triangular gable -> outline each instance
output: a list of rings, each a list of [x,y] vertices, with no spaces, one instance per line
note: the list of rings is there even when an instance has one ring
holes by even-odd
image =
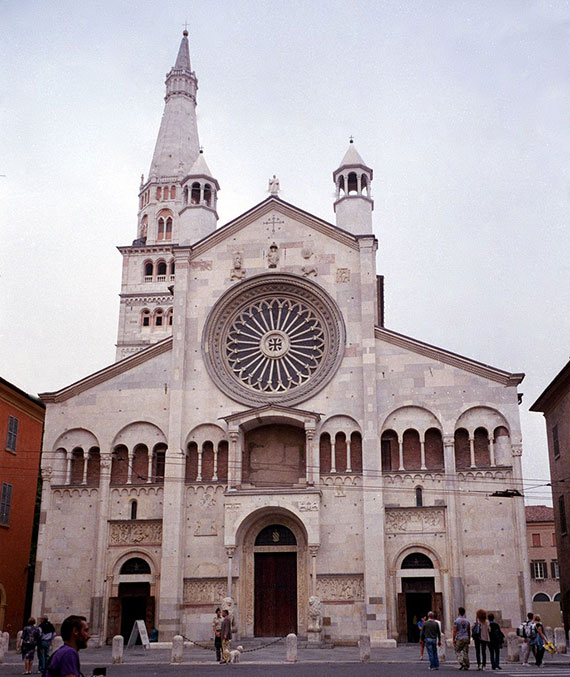
[[[233,235],[263,216],[272,211],[276,211],[283,215],[293,219],[355,250],[359,250],[358,237],[301,209],[274,196],[270,196],[263,201],[192,245],[192,251],[191,258],[198,257],[227,238]]]
[[[96,372],[68,386],[57,391],[49,392],[40,394],[40,399],[45,403],[61,402],[71,398],[101,383],[109,380],[119,375],[124,373],[137,366],[152,359],[157,356],[168,351],[172,348],[172,336],[161,341]]]
[[[508,386],[516,386],[524,380],[525,373],[510,373],[446,350],[384,328],[375,327],[375,337],[389,343],[463,370]]]

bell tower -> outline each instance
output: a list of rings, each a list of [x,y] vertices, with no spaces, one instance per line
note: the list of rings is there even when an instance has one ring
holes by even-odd
[[[333,172],[333,179],[336,189],[336,198],[334,204],[337,226],[356,235],[372,233],[372,214],[374,203],[371,197],[371,185],[373,177],[373,170],[367,166],[356,149],[351,137],[348,150],[345,154],[338,169]]]

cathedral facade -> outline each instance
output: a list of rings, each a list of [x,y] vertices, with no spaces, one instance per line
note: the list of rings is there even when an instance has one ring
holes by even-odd
[[[508,491],[522,488],[518,384],[524,378],[391,331],[383,325],[382,278],[377,275],[372,192],[373,172],[351,143],[334,175],[334,225],[280,199],[278,179],[270,180],[269,197],[222,227],[217,227],[218,184],[200,150],[195,110],[198,81],[191,67],[186,31],[175,64],[166,77],[165,109],[148,177],[140,181],[138,230],[131,246],[119,247],[124,259],[116,363],[63,389],[41,395],[47,407],[42,464],[43,487],[33,611],[59,622],[70,613],[85,614],[98,641],[130,633],[134,620],[143,618],[167,640],[179,633],[201,642],[210,636],[213,609],[223,603],[233,610],[235,628],[240,637],[298,634],[312,641],[354,640],[364,631],[376,646],[416,640],[416,620],[433,608],[448,633],[458,605],[492,610],[505,626],[517,625],[530,599],[523,498]]]

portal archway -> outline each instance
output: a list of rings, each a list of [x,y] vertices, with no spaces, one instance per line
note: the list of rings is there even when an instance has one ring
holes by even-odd
[[[299,634],[306,634],[309,590],[309,576],[307,534],[303,524],[288,510],[277,508],[268,508],[255,512],[240,529],[242,535],[242,568],[240,572],[240,595],[245,636],[282,636],[292,632]]]

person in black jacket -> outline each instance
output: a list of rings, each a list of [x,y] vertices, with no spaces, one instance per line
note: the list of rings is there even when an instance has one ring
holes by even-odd
[[[503,670],[500,666],[500,650],[503,645],[505,635],[501,630],[499,625],[495,621],[494,614],[490,613],[488,615],[490,640],[489,645],[489,650],[492,669]]]

